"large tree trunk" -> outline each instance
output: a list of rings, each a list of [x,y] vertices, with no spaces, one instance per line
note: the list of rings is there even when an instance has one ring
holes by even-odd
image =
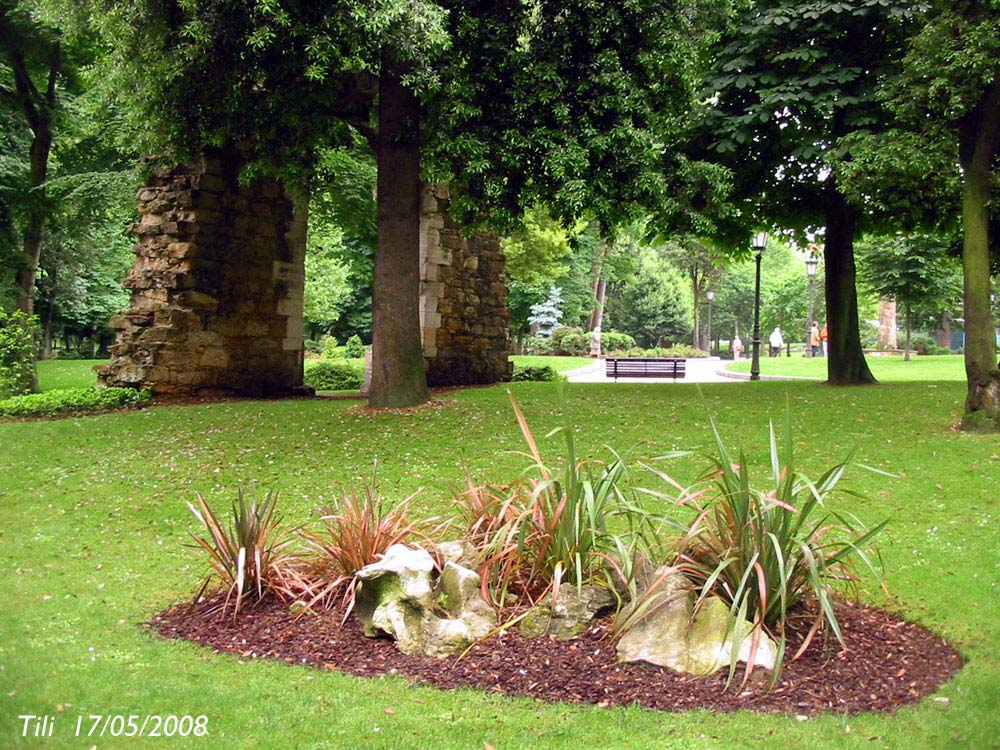
[[[29,154],[29,197],[23,241],[23,260],[17,274],[17,283],[20,294],[18,308],[28,314],[33,314],[34,287],[44,234],[45,203],[44,186],[46,180],[49,155],[53,140],[51,128],[52,114],[55,103],[55,88],[61,61],[61,47],[56,43],[49,51],[47,84],[44,90],[40,91],[28,73],[28,67],[21,49],[11,49],[9,56],[18,103],[29,124],[33,137]]]
[[[960,156],[963,174],[963,197],[962,201],[963,243],[964,305],[966,338],[964,355],[968,386],[963,425],[973,428],[1000,428],[1000,371],[998,367],[995,331],[990,306],[990,269],[988,211],[991,167],[1000,145],[1000,78],[992,84],[978,109],[970,115],[960,128]]]
[[[25,228],[23,236],[23,258],[17,274],[17,284],[19,292],[18,308],[29,315],[34,315],[34,289],[44,238],[45,199],[44,186],[47,175],[48,160],[52,142],[52,137],[47,118],[35,134],[30,148],[29,199],[25,220]]]
[[[851,385],[872,384],[877,382],[869,370],[860,341],[853,242],[859,210],[849,205],[830,177],[828,192],[824,256],[825,268],[825,291],[829,336],[828,382],[833,385]]]
[[[48,75],[45,90],[40,92],[30,77],[22,49],[11,49],[9,56],[18,101],[33,133],[29,156],[29,200],[26,213],[23,246],[23,258],[17,272],[17,285],[19,293],[18,308],[29,315],[34,313],[34,289],[44,236],[45,204],[45,194],[44,187],[47,176],[48,161],[53,139],[51,129],[52,115],[56,100],[56,84],[61,62],[61,46],[57,43],[50,48],[48,56]],[[37,375],[32,367],[32,390],[37,391]]]
[[[380,79],[378,112],[379,128],[376,140],[378,235],[374,269],[372,373],[368,404],[374,408],[394,408],[420,404],[429,400],[419,318],[420,276],[419,251],[420,192],[420,106],[415,94],[402,83],[403,68],[395,63],[385,61]]]
[[[694,349],[701,349],[701,347],[700,314],[701,281],[697,266],[695,265],[689,271],[689,275],[692,283],[693,301],[693,335],[692,340]]]

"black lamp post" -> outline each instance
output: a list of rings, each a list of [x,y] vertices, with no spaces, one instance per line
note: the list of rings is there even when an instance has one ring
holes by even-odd
[[[768,233],[762,231],[755,234],[752,240],[752,246],[755,252],[756,271],[755,276],[754,321],[752,348],[751,380],[760,380],[760,347],[761,343],[760,324],[760,279],[761,257],[767,243]]]
[[[710,356],[711,355],[712,343],[712,303],[716,295],[714,288],[710,288],[706,291],[706,295],[708,306],[707,329],[707,348]]]
[[[811,333],[814,314],[814,282],[818,264],[818,259],[815,254],[814,246],[810,246],[810,252],[806,260],[806,267],[808,279],[808,316],[807,325],[806,350],[810,356],[812,356]]]

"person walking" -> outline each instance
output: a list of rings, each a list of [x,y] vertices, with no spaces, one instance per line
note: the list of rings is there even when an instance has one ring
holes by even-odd
[[[828,327],[826,323],[824,325],[820,331],[819,335],[821,343],[823,357],[828,357],[828,344],[829,334]]]
[[[818,325],[818,321],[814,321],[811,326],[809,336],[809,343],[811,355],[813,357],[818,357],[821,344],[821,339],[820,330]]]
[[[769,337],[770,353],[771,358],[779,356],[784,343],[783,337],[779,326],[776,326],[771,333]]]
[[[731,346],[734,360],[740,360],[743,348],[743,344],[741,339],[738,333],[736,333],[733,338]]]

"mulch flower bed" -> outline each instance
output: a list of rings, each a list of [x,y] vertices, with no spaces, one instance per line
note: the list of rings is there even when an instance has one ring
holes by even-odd
[[[403,655],[389,639],[366,638],[354,616],[341,625],[342,611],[297,616],[281,601],[266,599],[233,618],[212,611],[213,602],[176,606],[156,616],[148,626],[168,638],[182,638],[246,658],[270,658],[363,676],[402,674],[418,683],[444,689],[466,687],[542,700],[595,704],[602,707],[636,705],[658,710],[681,711],[700,708],[718,711],[752,710],[808,716],[831,710],[839,714],[866,711],[891,712],[936,690],[962,667],[961,656],[941,638],[922,628],[876,608],[840,602],[836,612],[849,650],[843,651],[835,638],[817,639],[797,661],[786,660],[778,685],[768,691],[769,674],[758,669],[746,685],[741,685],[742,668],[727,689],[725,669],[707,677],[685,676],[655,665],[618,663],[609,619],[599,620],[591,629],[570,641],[522,637],[515,629],[483,640],[461,659]],[[790,658],[801,642],[804,632],[790,634],[787,652]]]

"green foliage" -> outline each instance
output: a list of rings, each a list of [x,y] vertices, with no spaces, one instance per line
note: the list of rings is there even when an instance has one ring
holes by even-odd
[[[151,711],[177,711],[209,700],[212,750],[237,750],[252,744],[287,748],[330,745],[330,706],[338,711],[337,743],[347,746],[412,746],[415,717],[441,711],[441,719],[420,724],[420,742],[452,750],[487,741],[498,748],[540,746],[553,750],[664,746],[752,748],[762,744],[824,750],[879,746],[933,750],[987,748],[995,742],[1000,624],[988,597],[1000,538],[995,494],[1000,478],[995,435],[957,434],[949,428],[965,395],[962,356],[947,358],[953,382],[928,372],[921,382],[892,382],[875,368],[884,360],[915,374],[940,358],[871,358],[881,387],[833,390],[810,382],[759,382],[759,392],[725,383],[703,385],[721,433],[745,444],[754,477],[767,462],[767,413],[788,394],[792,400],[798,467],[819,472],[860,442],[865,462],[901,475],[896,479],[851,470],[844,481],[876,502],[845,495],[840,502],[870,525],[887,516],[894,520],[879,541],[894,612],[960,645],[965,666],[935,695],[892,714],[826,712],[801,722],[787,715],[696,710],[675,713],[543,703],[473,690],[433,690],[399,678],[362,678],[268,660],[230,657],[152,636],[141,624],[189,591],[201,572],[197,556],[177,553],[187,536],[184,507],[170,496],[199,489],[222,510],[250,476],[281,492],[278,509],[290,527],[315,519],[315,508],[334,501],[333,487],[359,487],[378,452],[380,488],[393,500],[428,486],[411,504],[411,517],[453,513],[445,487],[463,482],[462,456],[477,480],[500,483],[516,476],[528,461],[505,450],[521,439],[503,388],[457,390],[453,404],[440,410],[372,416],[357,412],[350,401],[296,400],[221,402],[108,414],[97,419],[0,423],[3,464],[0,481],[9,569],[0,579],[0,599],[18,604],[0,611],[7,718],[34,712],[55,699],[81,709],[96,700],[101,706],[145,706]],[[703,402],[684,384],[619,386],[579,383],[566,386],[579,454],[605,458],[603,443],[665,452],[673,445],[712,450]],[[514,384],[513,389],[548,461],[561,452],[562,438],[543,438],[557,422],[548,385]],[[53,736],[33,744],[61,750],[80,745],[60,716]],[[248,723],[248,683],[276,696],[253,703],[256,717]],[[3,720],[4,745],[18,746],[21,722]],[[870,607],[886,604],[877,587],[862,585],[862,602]],[[704,465],[698,460],[669,468],[678,477],[693,478]],[[806,362],[826,366],[821,358],[764,359],[762,366]],[[98,745],[125,748],[137,741],[111,738]],[[644,476],[632,464],[628,474],[640,485]],[[134,466],[158,467],[154,473],[135,474]],[[374,705],[381,733],[372,735]],[[387,717],[379,707],[391,706],[399,713]]]
[[[532,461],[523,478],[509,486],[495,487],[470,485],[457,502],[463,509],[468,538],[475,544],[484,594],[498,606],[533,603],[550,591],[557,595],[561,585],[570,584],[578,588],[587,583],[599,583],[612,587],[630,567],[648,521],[647,513],[626,498],[622,487],[626,461],[616,454],[611,464],[577,460],[573,431],[566,422],[554,432],[563,436],[567,445],[562,479],[542,461],[537,444],[517,401],[509,396]],[[624,519],[629,533],[615,533],[610,529]]]
[[[232,501],[231,516],[228,524],[218,517],[200,494],[196,496],[197,507],[188,501],[188,507],[207,533],[207,538],[190,532],[196,544],[192,548],[205,555],[212,571],[201,588],[198,599],[217,578],[226,596],[217,607],[223,614],[231,608],[234,617],[240,612],[245,599],[255,594],[258,601],[270,592],[285,595],[287,582],[287,571],[292,559],[288,549],[292,541],[283,534],[279,518],[274,514],[278,496],[276,492],[268,492],[263,499],[251,497],[248,503],[245,491],[240,487],[237,499]]]
[[[345,353],[348,358],[361,358],[365,356],[366,348],[359,336],[353,334],[345,343]]]
[[[651,493],[681,507],[690,507],[694,518],[688,523],[681,523],[678,553],[671,564],[686,575],[697,588],[699,603],[712,595],[729,603],[731,618],[751,620],[758,636],[762,628],[777,636],[779,643],[773,680],[777,680],[784,655],[787,622],[800,604],[808,609],[814,623],[796,657],[804,651],[823,624],[844,644],[833,606],[834,585],[858,584],[857,560],[880,581],[881,575],[869,555],[869,542],[888,522],[884,521],[869,529],[854,514],[831,507],[830,501],[851,461],[851,456],[831,468],[814,481],[797,469],[794,461],[790,406],[786,406],[783,450],[779,450],[773,422],[770,427],[771,485],[765,489],[753,488],[746,454],[741,453],[738,462],[732,459],[713,420],[712,427],[716,452],[706,456],[710,467],[694,487],[684,487],[660,470],[653,471],[680,493]],[[675,452],[661,458],[677,458],[687,454]]]
[[[317,227],[315,221],[311,221],[305,261],[304,320],[311,330],[328,331],[341,316],[351,297],[350,270],[337,254],[342,251],[342,238],[336,227]]]
[[[555,368],[550,366],[523,366],[515,364],[511,379],[514,382],[530,381],[537,382],[547,382],[556,381],[559,376]]]
[[[17,396],[0,401],[0,416],[9,417],[46,417],[140,407],[151,403],[152,397],[151,391],[126,388],[112,388],[78,387],[47,391],[40,393]]]
[[[533,286],[552,282],[569,274],[569,266],[565,261],[572,251],[571,240],[587,227],[585,222],[578,222],[570,229],[551,216],[545,205],[537,205],[525,211],[522,224],[518,231],[502,240],[501,245],[505,258],[505,272],[509,279]]]
[[[557,353],[563,348],[562,344],[564,337],[573,334],[578,334],[582,332],[581,328],[570,326],[556,326],[552,331],[549,339],[554,349]]]
[[[627,333],[633,337],[640,346],[657,346],[663,338],[675,341],[688,339],[692,326],[692,302],[690,289],[678,270],[649,250],[640,255],[640,264],[637,275],[632,279],[615,283],[610,286],[606,306],[605,319],[610,327]]]
[[[341,348],[337,339],[333,336],[323,336],[321,355],[323,359],[334,360],[340,356]]]
[[[861,286],[882,298],[894,299],[902,306],[907,317],[915,315],[937,321],[943,311],[960,309],[962,296],[961,268],[957,261],[948,254],[950,243],[946,237],[924,234],[869,238],[858,246],[858,279]]]
[[[589,353],[591,337],[588,333],[579,332],[565,335],[562,339],[560,345],[557,349],[556,353],[561,355],[574,356],[585,356]]]
[[[951,351],[947,347],[943,347],[938,344],[934,337],[927,335],[916,335],[911,338],[910,344],[913,350],[922,355],[950,355]]]
[[[645,348],[633,347],[623,350],[610,350],[605,352],[606,356],[644,358],[705,358],[709,356],[707,352],[688,345],[680,344],[668,348],[658,347]]]
[[[19,396],[31,391],[35,382],[34,335],[35,319],[20,311],[8,313],[0,308],[0,399],[7,399],[12,396]]]
[[[628,334],[611,331],[602,331],[601,336],[601,342],[604,351],[617,351],[630,349],[636,346],[636,342],[634,338]]]
[[[545,301],[530,306],[531,314],[527,319],[530,324],[537,326],[538,336],[549,337],[562,320],[563,314],[561,308],[563,301],[560,287],[552,286]]]
[[[358,390],[364,382],[364,375],[363,370],[343,360],[328,360],[324,358],[307,363],[304,372],[304,379],[306,383],[321,391],[336,390]]]
[[[529,336],[524,339],[523,347],[525,352],[534,355],[554,355],[554,348],[551,337],[533,336]]]

